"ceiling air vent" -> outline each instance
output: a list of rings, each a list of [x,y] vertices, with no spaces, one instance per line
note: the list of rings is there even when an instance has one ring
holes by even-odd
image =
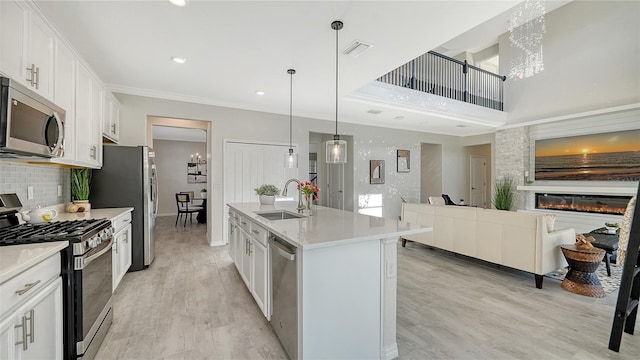
[[[380,110],[373,109],[366,111],[371,114],[375,114],[376,115],[381,113],[382,111]]]
[[[353,42],[342,51],[342,55],[347,55],[355,58],[361,54],[365,51],[374,46],[371,44],[369,44],[356,40]]]

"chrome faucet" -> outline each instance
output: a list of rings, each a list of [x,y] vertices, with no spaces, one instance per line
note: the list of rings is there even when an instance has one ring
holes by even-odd
[[[288,180],[285,184],[282,192],[282,196],[287,196],[288,189],[288,185],[292,182],[296,182],[297,183],[300,190],[299,197],[299,199],[297,209],[298,213],[302,213],[305,208],[305,207],[302,202],[302,195],[303,197],[302,189],[303,185],[302,184],[299,180],[293,178]]]

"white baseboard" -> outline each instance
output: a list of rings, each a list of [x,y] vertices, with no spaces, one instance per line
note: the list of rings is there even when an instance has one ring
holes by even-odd
[[[398,357],[399,355],[398,347],[397,346],[397,342],[394,342],[394,343],[386,347],[381,350],[380,359],[385,360],[390,360]]]

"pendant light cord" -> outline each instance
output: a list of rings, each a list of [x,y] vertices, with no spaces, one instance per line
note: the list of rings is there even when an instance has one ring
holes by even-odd
[[[338,33],[340,29],[341,28],[336,28],[336,79],[335,83],[336,89],[336,95],[335,93],[336,99],[336,109],[335,116],[336,120],[335,131],[335,135],[338,136],[338,53],[339,49],[338,44]]]
[[[290,149],[292,149],[292,81],[294,72],[290,72],[290,116],[290,135]]]

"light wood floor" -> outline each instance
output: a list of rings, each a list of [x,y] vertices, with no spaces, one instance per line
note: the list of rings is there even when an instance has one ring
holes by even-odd
[[[560,288],[560,281],[545,278],[544,289],[536,290],[532,275],[432,249],[420,244],[408,243],[406,248],[398,247],[398,319],[397,336],[401,359],[640,359],[640,328],[634,336],[625,333],[620,354],[607,349],[616,292],[601,300],[572,294]],[[205,227],[201,225],[174,228],[174,217],[160,217],[156,231],[156,258],[150,269],[126,274],[114,297],[114,322],[97,356],[97,360],[112,359],[280,359],[287,358],[276,337],[242,282],[224,247],[212,248],[206,244]]]

